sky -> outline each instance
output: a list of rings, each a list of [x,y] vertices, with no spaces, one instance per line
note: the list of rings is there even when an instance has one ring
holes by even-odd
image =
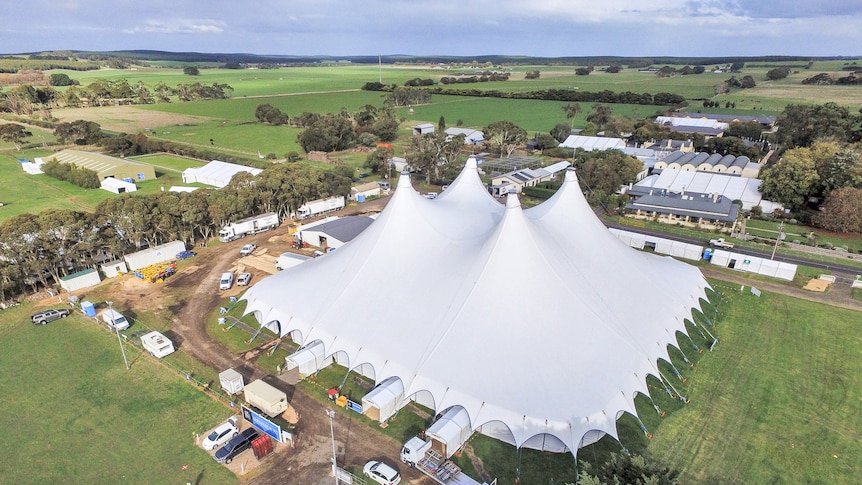
[[[0,55],[57,50],[157,50],[177,52],[246,53],[266,55],[339,56],[370,55],[437,55],[456,56],[507,55],[547,57],[586,56],[751,56],[774,55],[815,56],[862,56],[862,0],[412,0],[102,0],[10,0],[0,4]]]

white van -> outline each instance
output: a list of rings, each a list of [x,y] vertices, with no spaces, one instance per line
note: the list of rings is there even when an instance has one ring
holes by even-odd
[[[112,309],[108,309],[103,311],[101,315],[103,320],[107,325],[113,329],[122,330],[128,329],[130,325],[127,319],[120,313]]]
[[[227,290],[231,288],[233,284],[234,280],[234,276],[232,272],[223,273],[220,279],[220,290]]]

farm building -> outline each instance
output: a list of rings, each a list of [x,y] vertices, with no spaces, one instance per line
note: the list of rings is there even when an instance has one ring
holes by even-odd
[[[598,151],[612,149],[620,149],[626,146],[625,141],[620,138],[591,136],[571,135],[559,145],[560,148],[577,149],[588,151]]]
[[[671,224],[676,224],[713,230],[725,230],[729,233],[733,231],[739,210],[739,206],[733,203],[731,199],[717,193],[709,194],[680,192],[682,193],[654,190],[647,194],[632,199],[625,207],[629,216],[636,218]]]
[[[528,168],[517,170],[493,177],[489,189],[492,195],[499,197],[505,196],[511,190],[520,193],[526,187],[532,187],[537,185],[542,182],[552,180],[559,172],[564,170],[572,164],[567,161],[562,161],[542,168],[530,169]]]
[[[219,188],[225,187],[230,181],[234,175],[243,172],[247,172],[253,175],[259,174],[262,170],[260,169],[237,164],[214,160],[201,167],[188,168],[182,172],[183,183],[199,183]]]
[[[373,222],[372,218],[364,216],[347,216],[339,218],[332,218],[325,220],[321,223],[314,223],[302,227],[299,232],[301,240],[309,244],[328,249],[337,249],[354,239]]]
[[[77,290],[94,286],[101,282],[101,278],[98,272],[93,269],[87,269],[70,275],[60,278],[60,286],[68,292],[72,292]]]
[[[134,183],[118,179],[111,177],[101,180],[101,188],[110,192],[118,194],[137,191],[137,187]]]
[[[624,411],[636,415],[634,398],[637,393],[649,394],[646,376],[657,374],[657,359],[670,360],[668,346],[678,346],[677,333],[687,334],[685,322],[701,304],[709,286],[697,268],[673,259],[633,250],[608,231],[586,203],[573,170],[568,170],[563,185],[552,198],[534,207],[523,209],[516,194],[509,194],[504,205],[489,195],[481,180],[475,158],[470,158],[458,178],[433,201],[425,198],[411,186],[409,175],[402,174],[391,200],[374,223],[343,248],[260,281],[244,294],[248,310],[260,323],[301,344],[320,340],[326,356],[380,384],[398,378],[404,389],[397,408],[414,401],[441,413],[460,405],[464,426],[520,447],[571,453],[607,434],[617,438],[616,418]],[[475,355],[466,373],[464,355]]]
[[[367,182],[369,183],[359,184],[351,187],[351,193],[349,198],[358,202],[364,202],[367,198],[381,195],[381,186],[376,182]]]
[[[710,154],[702,152],[690,152],[674,151],[655,163],[654,168],[660,170],[665,168],[686,171],[701,171],[739,175],[750,178],[757,178],[760,171],[761,165],[751,161],[747,156],[741,156],[714,154]]]
[[[67,149],[43,158],[44,161],[56,160],[61,163],[68,164],[74,163],[78,168],[85,168],[96,172],[100,180],[112,177],[116,179],[137,182],[148,180],[152,180],[156,178],[154,167],[151,165],[94,152]]]
[[[657,196],[659,191],[681,193],[685,192],[699,194],[719,194],[731,200],[741,200],[743,210],[749,210],[753,207],[759,205],[765,213],[771,213],[777,209],[782,209],[782,205],[762,199],[759,188],[762,181],[758,179],[720,173],[696,171],[684,171],[670,168],[666,168],[659,174],[650,175],[624,191],[634,198],[653,192]]]
[[[460,135],[464,135],[465,139],[464,144],[478,144],[484,142],[484,134],[482,131],[469,128],[450,127],[446,129],[445,132],[447,136],[447,141],[450,141],[451,139]]]
[[[119,276],[128,272],[128,268],[124,260],[116,260],[114,261],[109,261],[101,264],[100,268],[102,272],[107,278],[111,278]]]
[[[174,241],[158,246],[149,248],[130,254],[125,255],[124,258],[128,266],[129,270],[134,271],[148,266],[172,260],[177,258],[177,254],[186,250],[185,243],[181,241]]]
[[[413,135],[420,135],[431,134],[435,132],[435,125],[428,123],[420,124],[413,127]]]

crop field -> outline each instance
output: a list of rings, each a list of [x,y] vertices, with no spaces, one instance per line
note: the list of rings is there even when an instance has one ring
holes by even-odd
[[[125,368],[115,335],[79,314],[41,326],[35,326],[28,320],[33,308],[29,305],[3,310],[0,326],[0,366],[3,370],[0,391],[5,403],[0,423],[4,431],[0,437],[0,445],[5,455],[1,482],[19,484],[70,483],[113,483],[117,484],[164,483],[237,483],[235,476],[193,444],[194,433],[200,433],[232,414],[226,407],[203,394],[174,372],[131,345],[124,346],[132,369]]]

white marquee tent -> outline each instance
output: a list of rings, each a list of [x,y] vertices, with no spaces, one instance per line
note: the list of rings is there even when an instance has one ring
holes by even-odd
[[[402,381],[398,378],[393,376],[380,383],[362,398],[362,406],[363,414],[372,419],[384,422],[394,415],[398,409],[398,405],[402,402],[404,395],[404,389]]]
[[[247,311],[301,343],[321,340],[329,356],[379,383],[394,377],[402,381],[405,396],[399,406],[415,400],[440,412],[456,405],[463,407],[472,428],[518,446],[572,453],[605,433],[617,438],[616,419],[623,411],[635,414],[634,397],[638,393],[648,394],[646,375],[659,375],[657,359],[669,360],[668,345],[677,346],[677,332],[685,332],[684,322],[699,305],[708,286],[698,269],[675,260],[633,250],[610,233],[593,214],[578,186],[574,171],[567,171],[565,183],[552,198],[534,208],[522,209],[516,194],[510,194],[503,206],[490,196],[479,178],[476,162],[472,157],[459,177],[435,200],[424,199],[410,184],[409,174],[402,174],[393,197],[378,218],[363,233],[337,251],[262,280],[246,292]]]

